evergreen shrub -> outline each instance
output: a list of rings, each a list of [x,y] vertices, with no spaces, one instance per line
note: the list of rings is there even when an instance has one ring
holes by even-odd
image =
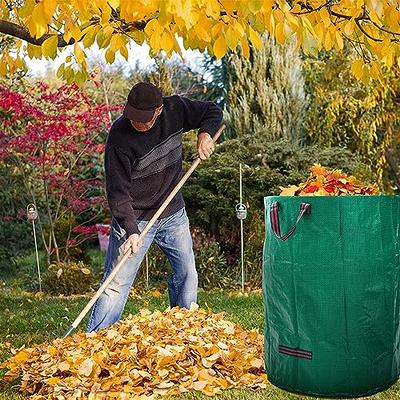
[[[69,262],[58,262],[50,265],[42,278],[42,286],[44,291],[53,294],[62,294],[66,295],[77,294],[81,294],[91,290],[94,283],[94,275],[91,267],[80,261],[76,262],[71,261]]]

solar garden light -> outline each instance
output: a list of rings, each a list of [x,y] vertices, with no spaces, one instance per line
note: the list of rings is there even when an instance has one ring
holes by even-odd
[[[37,209],[33,203],[32,203],[27,206],[27,217],[29,222],[32,222],[33,233],[35,245],[36,257],[37,268],[38,274],[39,284],[39,288],[40,292],[42,291],[41,280],[40,268],[38,250],[36,235],[35,222],[36,218],[37,220],[38,214]]]
[[[241,237],[241,259],[242,281],[242,290],[244,293],[244,283],[245,279],[244,272],[244,243],[243,226],[243,222],[245,218],[246,220],[247,214],[247,210],[246,206],[242,203],[242,164],[240,164],[240,178],[239,182],[240,188],[240,201],[236,206],[235,208],[237,217],[240,221]]]

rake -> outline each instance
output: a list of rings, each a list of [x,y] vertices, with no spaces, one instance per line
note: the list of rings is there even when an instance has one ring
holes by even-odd
[[[62,338],[68,337],[78,326],[100,296],[106,289],[118,272],[124,263],[126,262],[130,255],[130,248],[124,254],[120,260],[100,287],[75,320],[70,326]],[[138,241],[141,241],[155,223],[158,218],[187,180],[200,163],[201,159],[197,157],[188,170],[177,184],[154,215],[148,222],[141,233],[140,233]],[[226,125],[222,125],[215,134],[212,139],[215,144]]]

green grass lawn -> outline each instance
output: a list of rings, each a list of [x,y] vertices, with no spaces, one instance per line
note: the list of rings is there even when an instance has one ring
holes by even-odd
[[[36,297],[32,294],[16,290],[8,290],[2,289],[0,293],[0,362],[9,357],[10,353],[10,346],[15,348],[24,345],[29,346],[62,336],[66,329],[79,313],[89,299],[88,297]],[[199,292],[199,304],[203,308],[218,312],[222,311],[226,312],[226,318],[238,323],[247,328],[259,328],[262,332],[263,324],[263,309],[262,298],[260,294],[251,294],[248,298],[238,297],[230,297],[222,292],[215,292],[211,293]],[[282,400],[297,399],[313,399],[310,397],[300,396],[283,391],[270,384],[267,389],[255,391],[247,390],[228,390],[215,397],[219,399],[257,400],[272,399]],[[163,310],[168,307],[167,295],[157,298],[145,295],[137,299],[130,299],[125,310],[125,316],[129,313],[135,313],[142,308],[156,309]],[[17,387],[5,382],[0,379],[0,400],[21,400],[25,397],[20,395]],[[389,390],[368,398],[372,399],[385,399],[389,400],[400,399],[400,382],[389,389]],[[173,398],[186,400],[201,399],[207,399],[208,397],[196,392]],[[82,330],[86,324],[86,320],[81,325]],[[0,371],[0,376],[4,375],[4,371]]]

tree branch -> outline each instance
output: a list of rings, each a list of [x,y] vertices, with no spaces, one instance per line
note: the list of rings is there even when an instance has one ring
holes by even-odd
[[[376,38],[372,36],[367,32],[365,30],[361,25],[360,21],[356,19],[355,21],[357,26],[363,34],[372,40],[378,42],[383,42],[383,40],[379,38]]]
[[[0,33],[6,34],[23,40],[34,45],[40,46],[45,40],[54,35],[52,34],[46,34],[38,38],[35,38],[32,36],[27,28],[11,22],[3,20],[0,20]],[[69,42],[64,41],[63,35],[59,34],[58,37],[58,47],[65,47],[74,43],[75,41],[72,37]]]
[[[370,19],[364,16],[359,16],[355,18],[353,16],[349,15],[342,14],[335,11],[333,11],[331,7],[328,7],[328,12],[332,15],[337,17],[340,18],[344,19],[349,20],[353,18],[358,21],[363,20],[368,20]]]
[[[302,3],[297,3],[301,6],[306,8],[307,10],[308,11],[292,12],[291,12],[292,14],[297,15],[302,15],[311,13],[316,12],[323,8],[327,6],[329,7],[330,3],[335,0],[327,0],[326,2],[316,8],[313,8],[307,5]]]
[[[396,35],[400,35],[400,32],[394,32],[387,29],[382,26],[381,26],[376,23],[372,21],[372,24],[380,30],[389,34]]]
[[[40,46],[44,41],[55,34],[45,34],[38,38],[32,36],[27,28],[9,21],[3,20],[0,19],[0,33],[6,34],[20,39],[32,44]],[[131,29],[143,30],[146,25],[148,21],[136,21],[129,23],[125,23],[125,21],[114,18],[114,20],[119,22],[123,30],[133,30]],[[76,42],[72,37],[67,43],[64,39],[63,34],[58,34],[58,47],[66,47]]]

